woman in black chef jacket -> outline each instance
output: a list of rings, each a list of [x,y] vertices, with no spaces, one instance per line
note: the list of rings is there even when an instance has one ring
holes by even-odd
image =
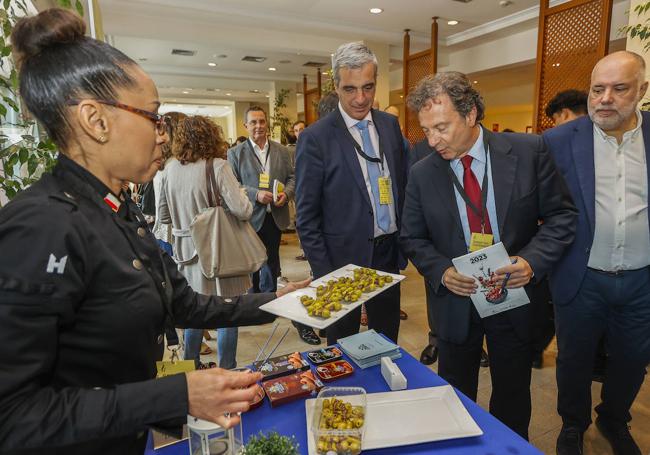
[[[52,9],[18,22],[12,35],[12,44],[19,61],[21,95],[29,111],[42,123],[61,151],[56,168],[0,210],[0,453],[59,454],[143,454],[148,426],[171,426],[181,423],[188,413],[227,426],[238,422],[237,412],[246,410],[256,391],[251,387],[261,376],[257,373],[237,373],[218,369],[198,371],[156,379],[155,361],[162,359],[164,326],[207,328],[262,324],[274,319],[257,308],[277,294],[257,294],[228,299],[194,293],[168,256],[162,255],[138,208],[121,193],[122,182],[150,182],[161,163],[161,146],[166,140],[165,119],[156,113],[160,104],[155,84],[134,61],[107,44],[85,36],[85,26],[81,18],[66,10]],[[307,283],[300,283],[277,292],[278,296]]]

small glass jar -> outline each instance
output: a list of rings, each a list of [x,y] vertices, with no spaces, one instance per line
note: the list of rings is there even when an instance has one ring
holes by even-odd
[[[234,455],[239,454],[243,446],[243,431],[241,422],[229,429],[225,429],[214,423],[199,419],[188,414],[187,423],[189,438],[189,451],[190,455]]]

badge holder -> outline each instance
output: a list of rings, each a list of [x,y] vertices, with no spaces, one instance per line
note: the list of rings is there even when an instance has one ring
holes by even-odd
[[[175,374],[190,372],[195,370],[195,364],[194,360],[180,360],[178,355],[179,345],[173,347],[167,346],[167,348],[171,353],[171,358],[167,361],[156,361],[157,378],[160,378]]]

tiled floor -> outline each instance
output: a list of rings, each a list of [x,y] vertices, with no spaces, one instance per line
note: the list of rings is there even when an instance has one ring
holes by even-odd
[[[543,370],[533,370],[532,390],[533,413],[529,432],[531,443],[547,454],[555,454],[555,442],[561,426],[561,421],[556,412],[557,394],[555,376],[555,365],[556,347],[554,342],[545,353]],[[402,321],[399,338],[399,344],[412,355],[418,358],[427,341],[428,330],[423,286],[421,278],[413,267],[409,266],[405,273],[408,278],[402,283],[401,294],[401,306],[409,315],[408,320]],[[650,454],[650,382],[646,380],[632,408],[632,433],[644,454]],[[272,325],[252,328],[240,328],[239,342],[237,359],[240,366],[251,362],[270,333]],[[291,280],[299,280],[307,277],[309,272],[308,264],[303,261],[295,261],[295,257],[300,253],[295,235],[290,234],[282,236],[289,243],[281,247],[282,271],[284,276]],[[276,353],[308,350],[310,346],[302,342],[288,320],[279,320],[281,326],[276,333],[275,340],[279,338],[285,327],[290,327],[289,333]],[[612,454],[611,448],[592,424],[585,436],[585,455]],[[488,369],[482,368],[480,373],[478,401],[481,406],[487,409],[491,388]],[[594,403],[598,403],[600,391],[600,384],[594,382],[592,393]],[[203,359],[214,360],[214,354]],[[436,372],[437,363],[431,367]],[[215,348],[214,340],[209,343]]]

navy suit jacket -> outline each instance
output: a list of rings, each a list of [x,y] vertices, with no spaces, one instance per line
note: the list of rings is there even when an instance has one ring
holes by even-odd
[[[589,116],[585,116],[544,132],[543,137],[557,164],[559,170],[565,179],[579,212],[575,240],[565,253],[551,274],[551,289],[554,304],[565,305],[572,301],[580,288],[586,271],[594,236],[595,222],[595,181],[593,124]],[[645,146],[647,170],[650,177],[650,113],[642,112],[642,132]]]
[[[520,339],[529,340],[533,337],[534,317],[539,312],[531,307],[543,301],[533,294],[540,288],[534,285],[546,276],[573,239],[577,212],[566,187],[540,137],[526,134],[494,133],[484,130],[489,146],[498,225],[501,240],[510,255],[518,255],[526,259],[535,274],[534,282],[525,287],[532,303],[506,312]],[[432,153],[412,166],[407,186],[400,239],[404,252],[432,287],[434,294],[431,302],[439,338],[455,343],[464,343],[468,335],[472,304],[470,298],[454,294],[441,284],[442,275],[452,264],[451,259],[468,253],[449,170],[450,163],[437,153]],[[543,225],[537,225],[540,219],[544,220]]]
[[[298,141],[296,153],[296,224],[302,247],[316,278],[351,263],[361,266],[370,266],[372,262],[374,230],[374,216],[370,199],[355,148],[340,111],[337,109],[302,131]],[[379,146],[385,155],[392,181],[392,189],[398,230],[401,222],[400,215],[403,203],[407,169],[407,157],[401,132],[396,117],[381,111],[372,110],[373,121],[379,135]],[[403,259],[396,267],[405,267],[406,263]]]

